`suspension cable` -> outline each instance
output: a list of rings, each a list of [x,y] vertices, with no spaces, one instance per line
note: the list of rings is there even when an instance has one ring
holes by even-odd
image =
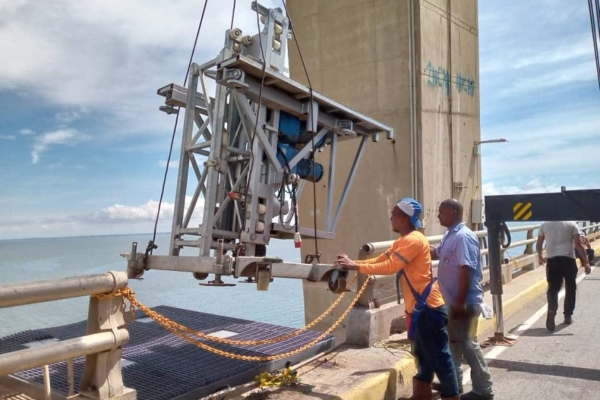
[[[311,135],[312,153],[311,157],[313,162],[312,170],[313,168],[313,213],[314,235],[315,255],[314,257],[319,263],[320,259],[320,254],[318,248],[317,223],[317,215],[316,172],[316,163],[315,159],[316,153],[316,145],[314,140],[315,132]],[[290,28],[303,68],[309,88],[310,96],[310,110],[311,120],[314,125],[316,125],[314,120],[313,110],[314,100],[312,83],[311,82],[302,51],[301,50],[297,36],[295,32],[293,24],[288,11],[287,5],[285,0],[282,0],[283,5],[288,19]]]
[[[232,30],[233,29],[234,21],[236,6],[236,0],[234,0],[233,3],[232,13],[231,17],[230,30]]]
[[[588,4],[590,17],[591,26],[593,42],[595,59],[596,65],[596,70],[598,78],[599,87],[600,89],[600,63],[598,47],[597,39],[596,34],[596,27],[594,11],[594,6],[592,0],[588,0]],[[598,16],[597,18],[598,30],[600,36],[600,0],[595,0],[596,6],[596,13]]]
[[[161,207],[164,194],[169,167],[169,165],[172,154],[175,136],[178,124],[180,107],[178,107],[177,110],[176,117],[172,133],[170,144],[169,151],[164,174],[159,201],[157,213],[154,225],[152,240],[148,244],[145,255],[152,254],[153,249],[158,248],[155,244],[158,222],[160,215]],[[194,43],[191,52],[183,83],[184,88],[187,83],[193,59],[206,10],[208,2],[208,0],[205,0],[202,12],[195,37]]]

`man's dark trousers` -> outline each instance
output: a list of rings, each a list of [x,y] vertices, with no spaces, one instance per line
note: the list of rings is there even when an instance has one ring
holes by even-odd
[[[548,310],[556,313],[558,309],[558,294],[562,286],[563,278],[565,283],[564,316],[572,316],[575,307],[576,293],[576,286],[577,266],[575,258],[563,256],[557,256],[547,259],[546,271],[548,286],[547,296],[548,306]]]

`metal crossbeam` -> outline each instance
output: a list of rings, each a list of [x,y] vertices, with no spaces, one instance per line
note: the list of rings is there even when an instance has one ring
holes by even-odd
[[[495,334],[487,340],[487,345],[513,345],[517,339],[504,336],[503,306],[502,299],[503,290],[502,271],[501,231],[508,231],[505,222],[510,221],[600,221],[600,189],[568,191],[563,187],[560,193],[547,193],[485,196],[485,208],[486,224],[488,232],[489,249],[490,290],[493,299],[495,322]]]
[[[485,209],[486,221],[568,221],[572,220],[577,221],[585,220],[590,221],[600,221],[600,189],[592,190],[564,190],[559,193],[520,194],[512,195],[485,196]]]

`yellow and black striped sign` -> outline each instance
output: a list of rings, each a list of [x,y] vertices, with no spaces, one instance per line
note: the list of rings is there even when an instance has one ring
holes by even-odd
[[[533,215],[532,208],[532,203],[530,202],[526,203],[520,202],[513,205],[513,220],[517,221],[521,220],[522,221],[526,221],[531,219]]]

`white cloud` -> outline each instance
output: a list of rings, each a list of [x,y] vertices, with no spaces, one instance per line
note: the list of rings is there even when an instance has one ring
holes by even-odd
[[[117,204],[107,207],[97,212],[82,218],[96,222],[128,222],[155,221],[158,210],[159,202],[154,200],[150,200],[144,204],[137,206],[132,206]],[[160,220],[172,219],[174,211],[174,204],[163,201],[160,210]],[[203,199],[199,199],[194,214],[194,223],[197,225],[201,219]],[[191,201],[191,196],[186,196],[185,205],[186,212]]]
[[[156,219],[159,202],[151,200],[140,206],[129,206],[118,204],[113,205],[103,209],[100,212],[93,214],[92,219],[99,222],[110,221],[118,221],[122,222],[135,221],[152,221]],[[173,204],[163,202],[161,207],[160,214],[160,218],[167,218],[172,217],[174,208]]]
[[[55,119],[58,123],[63,124],[68,124],[73,122],[83,117],[81,115],[86,113],[86,112],[85,108],[80,111],[68,111],[60,112],[55,114]]]
[[[592,42],[587,8],[575,2],[567,2],[556,0],[545,0],[543,11],[534,9],[530,3],[517,0],[506,0],[500,6],[493,2],[480,2],[480,53],[482,100],[487,99],[501,98],[503,102],[511,102],[510,96],[517,95],[524,98],[536,96],[544,90],[555,88],[564,88],[582,82],[593,84],[596,80]],[[535,18],[526,17],[533,12],[537,13]]]
[[[503,52],[503,57],[482,57],[481,74],[488,74],[504,72],[508,70],[520,70],[529,67],[535,68],[539,72],[544,71],[548,64],[565,63],[572,63],[577,60],[590,59],[590,48],[589,37],[577,37],[575,44],[571,40],[554,43],[554,46],[549,43],[547,47],[542,47],[521,43],[521,45],[507,46],[511,50]],[[499,73],[498,77],[503,76]]]
[[[29,214],[26,219],[21,216],[11,216],[6,218],[0,226],[0,239],[9,239],[31,237],[81,236],[107,234],[147,233],[152,232],[158,208],[158,201],[150,200],[140,205],[133,205],[115,204],[104,208],[99,211],[85,214],[58,214],[50,216],[46,214]],[[170,231],[174,208],[174,204],[163,201],[158,226],[158,232]],[[201,222],[203,200],[200,199],[190,222],[190,226],[198,226]],[[188,208],[192,197],[186,196],[185,212]],[[13,198],[5,202],[8,203],[18,200]],[[4,203],[0,198],[0,204]]]
[[[73,145],[78,142],[87,139],[87,136],[74,129],[62,129],[45,133],[35,138],[31,154],[33,164],[37,164],[43,152],[47,151],[50,146],[59,145]]]
[[[14,140],[17,138],[15,137],[17,136],[13,135],[0,134],[0,140]]]
[[[150,0],[133,0],[125,2],[114,0],[47,0],[41,8],[36,2],[12,1],[10,6],[2,6],[0,16],[0,47],[3,54],[10,54],[11,63],[0,63],[0,91],[24,92],[37,98],[41,102],[69,109],[83,107],[91,113],[100,111],[108,114],[103,122],[111,125],[106,134],[139,133],[150,130],[161,131],[171,125],[172,121],[157,110],[162,101],[156,94],[157,89],[171,82],[182,83],[194,38],[202,10],[202,2]],[[201,63],[217,56],[224,42],[224,32],[230,25],[233,0],[209,1],[194,60]],[[246,33],[255,34],[257,30],[254,14],[249,2],[236,6],[235,25]],[[79,114],[68,111],[68,115],[58,114],[60,119],[72,119]],[[281,5],[280,1],[264,0],[263,5]]]
[[[520,186],[516,185],[498,186],[493,182],[484,183],[482,188],[484,196],[489,195],[520,194],[537,193],[547,193],[560,192],[562,186],[554,184],[543,184],[539,179],[535,178],[527,182]],[[579,189],[579,187],[569,187],[568,189],[572,190]]]
[[[555,87],[565,87],[565,85],[574,84],[580,82],[592,82],[596,76],[594,60],[588,60],[586,61],[581,61],[565,66],[555,66],[547,71],[538,71],[532,74],[523,74],[511,82],[506,89],[499,91],[499,97],[505,97],[513,95],[525,94],[529,94],[539,90]]]
[[[25,5],[28,1],[26,0],[12,0],[12,1],[0,3],[0,16],[3,16],[4,18],[8,18],[12,15],[20,8]],[[2,21],[1,17],[0,21]]]
[[[33,135],[36,133],[32,130],[27,128],[23,129],[22,128],[19,132],[20,135],[27,136]]]
[[[578,174],[590,180],[597,180],[591,167],[600,150],[600,143],[598,139],[600,131],[600,119],[597,110],[599,105],[592,102],[579,102],[573,101],[557,109],[548,107],[536,112],[531,112],[521,118],[505,118],[482,128],[482,138],[492,138],[505,137],[509,142],[482,146],[482,168],[484,181],[510,180],[524,174],[541,177],[551,175],[560,176],[558,186],[570,184],[572,175]]]

